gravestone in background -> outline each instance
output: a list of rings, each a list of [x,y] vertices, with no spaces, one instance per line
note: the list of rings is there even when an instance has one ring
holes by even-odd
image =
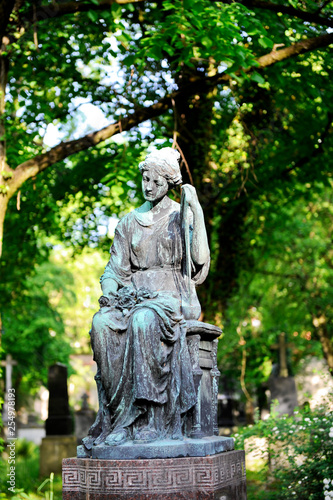
[[[4,398],[4,403],[2,413],[3,425],[4,433],[4,437],[15,437],[17,431],[14,422],[12,414],[9,420],[9,404],[10,406],[9,398],[11,397],[12,385],[12,369],[17,363],[10,354],[7,353],[6,360],[1,362],[0,365],[5,367],[6,373],[5,391]],[[11,406],[11,410],[14,408]]]
[[[279,363],[274,366],[268,382],[271,404],[277,400],[279,404],[273,409],[281,416],[286,414],[290,416],[293,414],[294,410],[298,405],[297,390],[295,380],[290,374],[287,361],[287,347],[290,345],[286,343],[286,338],[285,333],[281,332],[279,336],[279,344],[271,347],[279,350]]]
[[[271,404],[276,400],[278,401],[278,405],[273,407],[280,417],[281,416],[286,414],[290,416],[293,414],[294,410],[298,405],[296,385],[294,377],[275,377],[271,375],[269,382],[269,386],[271,397]]]
[[[59,435],[71,435],[73,432],[73,420],[70,414],[68,397],[67,380],[67,367],[60,363],[56,363],[49,368],[48,377],[49,402],[48,407],[48,418],[45,423],[46,431],[46,436]]]
[[[83,438],[87,435],[90,428],[94,422],[96,417],[96,412],[89,407],[88,400],[88,396],[85,392],[82,396],[82,404],[81,409],[75,412],[75,437],[76,435],[78,445],[80,445]]]
[[[52,472],[57,473],[61,473],[61,467],[62,459],[70,454],[75,453],[76,447],[76,439],[73,435],[73,420],[70,414],[67,384],[67,367],[61,363],[56,363],[49,368],[48,377],[49,403],[48,407],[49,414],[45,424],[46,430],[46,437],[42,439],[40,454],[40,472],[41,476],[47,476]]]

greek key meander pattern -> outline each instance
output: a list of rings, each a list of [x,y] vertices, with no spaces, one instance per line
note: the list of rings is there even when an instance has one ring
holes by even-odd
[[[167,464],[153,470],[136,464],[133,468],[118,466],[101,466],[96,470],[92,463],[86,467],[74,464],[63,466],[63,491],[72,491],[109,492],[116,493],[122,491],[148,493],[152,491],[168,493],[175,491],[197,488],[205,488],[212,489],[220,486],[234,483],[245,479],[245,467],[240,460],[229,460],[225,458],[212,463],[202,464],[184,463],[183,465]]]

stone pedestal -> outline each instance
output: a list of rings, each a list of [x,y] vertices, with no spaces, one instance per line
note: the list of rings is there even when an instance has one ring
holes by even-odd
[[[76,455],[77,441],[75,436],[48,436],[42,439],[40,450],[40,476],[49,476],[51,472],[60,474],[62,469],[62,460],[66,457]]]
[[[185,457],[189,456],[196,457],[204,457],[208,455],[214,455],[218,453],[234,450],[234,442],[233,438],[214,436],[197,439],[186,438],[182,440],[174,440],[168,439],[160,440],[152,443],[140,444],[129,441],[122,445],[118,446],[109,446],[105,445],[95,446],[88,452],[82,445],[77,447],[77,458],[87,458],[113,460],[123,460],[128,459],[132,460],[139,459],[172,458]]]
[[[200,457],[187,457],[164,459],[111,460],[68,458],[63,460],[63,500],[190,500],[246,500],[245,456],[243,451],[229,451],[210,456]]]
[[[183,417],[182,428],[184,438],[180,440],[162,439],[143,444],[129,440],[118,446],[109,446],[104,443],[88,448],[83,445],[77,447],[77,458],[68,458],[63,460],[63,500],[70,500],[229,500],[246,500],[245,456],[243,451],[234,451],[234,439],[218,436],[217,412],[218,381],[220,373],[217,366],[217,343],[221,330],[215,326],[196,321],[187,321],[187,340],[198,403]]]

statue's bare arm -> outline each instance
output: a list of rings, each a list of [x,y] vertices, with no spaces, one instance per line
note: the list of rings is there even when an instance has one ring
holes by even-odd
[[[210,252],[209,250],[207,234],[205,226],[203,211],[198,199],[195,187],[188,184],[186,184],[181,187],[185,192],[186,200],[193,214],[193,229],[191,247],[191,256],[194,262],[198,265],[202,265],[206,263],[209,258]]]
[[[108,279],[104,279],[101,284],[102,291],[104,296],[112,298],[111,297],[117,292],[118,288],[118,283],[114,280],[111,278],[106,278]]]

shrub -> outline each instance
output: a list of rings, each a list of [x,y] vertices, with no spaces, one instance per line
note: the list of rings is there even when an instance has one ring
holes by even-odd
[[[252,436],[264,438],[267,444],[266,448],[261,450],[263,454],[268,454],[268,485],[273,484],[272,488],[268,488],[265,498],[269,500],[285,499],[304,500],[328,500],[333,499],[333,413],[328,403],[313,410],[307,409],[295,411],[294,415],[290,417],[286,416],[280,417],[273,413],[267,420],[258,421],[255,425],[244,428],[235,436],[237,448],[243,448]]]
[[[39,474],[39,447],[32,442],[25,439],[17,439],[15,442],[15,476],[16,488],[25,490],[36,489],[40,483]],[[5,447],[3,456],[0,462],[0,491],[8,491],[7,477],[8,467],[8,462],[7,451]],[[8,497],[12,496],[8,493]]]

